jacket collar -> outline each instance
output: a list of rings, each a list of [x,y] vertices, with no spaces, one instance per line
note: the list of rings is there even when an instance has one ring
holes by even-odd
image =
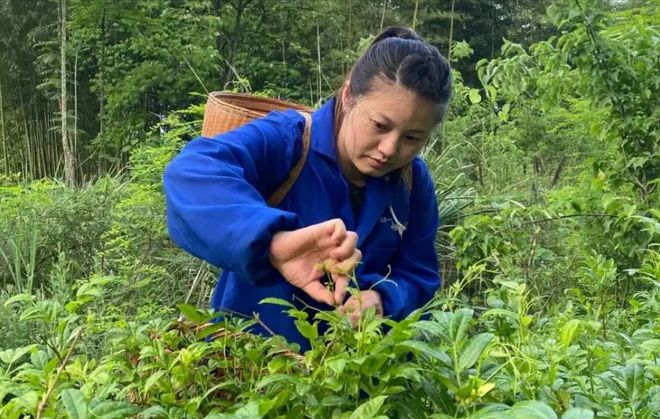
[[[314,151],[322,154],[336,162],[337,162],[336,141],[334,133],[334,118],[335,98],[333,97],[312,114],[311,147]]]

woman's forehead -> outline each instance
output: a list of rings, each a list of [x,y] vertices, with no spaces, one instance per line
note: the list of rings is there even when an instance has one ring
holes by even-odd
[[[385,119],[391,123],[409,125],[411,129],[425,132],[431,130],[435,123],[435,108],[431,102],[412,91],[396,83],[383,81],[380,77],[373,80],[371,90],[361,98],[362,106],[363,110],[374,116],[378,116]]]

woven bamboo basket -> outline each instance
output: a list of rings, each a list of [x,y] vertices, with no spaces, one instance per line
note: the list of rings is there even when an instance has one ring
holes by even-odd
[[[252,120],[263,116],[272,111],[291,109],[307,112],[312,112],[310,108],[295,103],[277,99],[261,97],[248,94],[221,92],[213,92],[209,94],[205,110],[202,131],[202,137],[210,137],[236,128]]]

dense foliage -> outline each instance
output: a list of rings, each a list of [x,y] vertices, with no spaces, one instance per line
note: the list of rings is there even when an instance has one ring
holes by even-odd
[[[660,9],[652,2],[556,1],[542,16],[533,2],[456,2],[454,15],[432,1],[352,2],[211,1],[70,2],[68,54],[80,68],[80,142],[76,157],[93,156],[79,167],[75,188],[49,176],[61,172],[58,152],[44,147],[32,134],[56,141],[39,125],[55,119],[57,43],[52,43],[57,9],[39,14],[20,1],[1,1],[3,31],[1,56],[14,67],[0,69],[3,154],[0,192],[0,417],[141,418],[374,417],[492,418],[660,418],[660,132]],[[355,331],[338,312],[318,312],[312,317],[277,299],[262,302],[287,308],[313,348],[303,354],[279,337],[261,338],[245,332],[250,325],[267,319],[241,317],[212,325],[206,307],[217,270],[183,253],[166,236],[161,178],[164,167],[185,141],[198,134],[203,109],[193,92],[198,83],[290,97],[313,104],[331,92],[367,37],[385,23],[413,24],[447,50],[442,24],[455,16],[452,52],[456,82],[450,117],[423,153],[437,184],[443,226],[437,239],[444,284],[436,298],[402,322],[366,317]],[[34,42],[19,52],[17,37],[29,35]],[[317,324],[328,321],[329,332],[319,336]],[[492,27],[478,12],[490,11]],[[526,22],[535,22],[534,30],[524,30]]]

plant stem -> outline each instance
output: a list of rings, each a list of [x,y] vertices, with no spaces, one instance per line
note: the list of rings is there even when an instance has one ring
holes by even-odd
[[[449,32],[448,46],[447,61],[451,63],[451,56],[452,40],[453,36],[454,16],[455,4],[455,0],[452,0],[451,5],[450,27]]]
[[[48,401],[54,390],[57,382],[62,373],[65,368],[82,333],[83,330],[82,327],[76,333],[64,359],[61,364],[57,373],[54,379],[50,381],[48,387],[47,391],[42,398],[38,405],[36,416],[36,419],[41,419],[43,412],[47,405]]]

